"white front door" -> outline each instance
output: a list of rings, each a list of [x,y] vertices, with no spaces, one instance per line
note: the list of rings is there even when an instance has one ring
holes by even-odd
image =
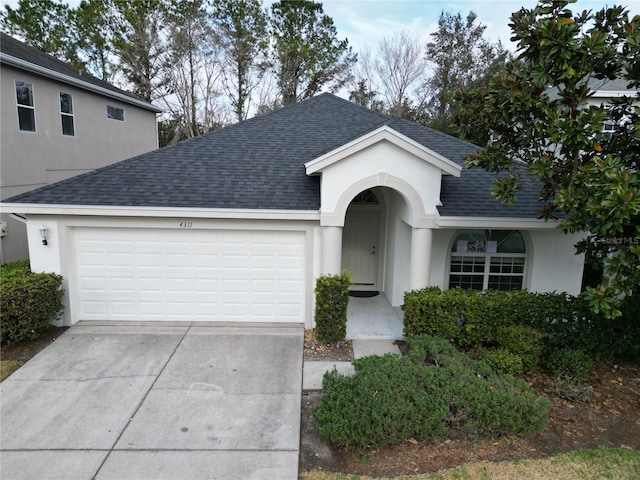
[[[380,229],[380,210],[376,208],[350,208],[347,212],[343,234],[342,268],[351,272],[352,290],[377,290],[377,281]]]

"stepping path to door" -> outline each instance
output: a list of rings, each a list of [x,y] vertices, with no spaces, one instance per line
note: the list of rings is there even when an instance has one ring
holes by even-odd
[[[263,479],[296,480],[298,475],[303,344],[303,327],[271,324],[241,325],[93,323],[76,325],[0,385],[2,399],[0,458],[3,479],[118,479]]]

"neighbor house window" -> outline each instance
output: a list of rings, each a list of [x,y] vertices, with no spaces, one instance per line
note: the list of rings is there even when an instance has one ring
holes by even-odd
[[[35,117],[35,112],[33,90],[32,84],[27,82],[16,80],[15,82],[17,105],[19,125],[19,129],[23,131],[36,132]]]
[[[61,117],[62,131],[63,135],[74,136],[74,122],[73,109],[72,96],[69,94],[60,92],[59,96],[60,98],[60,107]]]
[[[124,110],[121,108],[108,105],[107,106],[107,118],[122,121],[124,121]]]
[[[616,132],[617,129],[616,124],[610,121],[606,121],[603,125],[602,131],[607,137],[611,138]]]
[[[526,252],[524,238],[520,232],[509,230],[464,230],[458,234],[452,246],[449,276],[449,288],[458,287],[477,290],[493,289],[498,290],[509,290],[522,289],[524,285],[524,276],[526,260]]]

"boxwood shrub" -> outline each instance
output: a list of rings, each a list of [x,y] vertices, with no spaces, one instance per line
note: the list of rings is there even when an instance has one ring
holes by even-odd
[[[315,292],[316,298],[315,311],[316,337],[319,341],[328,342],[336,342],[344,340],[346,336],[347,310],[349,297],[350,275],[349,271],[343,271],[341,275],[326,275],[322,276],[317,279]]]
[[[537,433],[547,427],[549,402],[545,397],[537,397],[525,382],[510,375],[497,375],[485,362],[472,359],[469,355],[458,352],[454,346],[446,340],[429,336],[407,338],[410,353],[406,358],[390,355],[366,357],[354,361],[355,375],[348,377],[334,371],[326,373],[323,382],[323,394],[319,403],[311,412],[322,440],[352,449],[397,444],[412,438],[424,441],[467,435],[474,437],[496,437],[506,435],[525,435]]]
[[[404,335],[408,336],[425,334],[443,337],[464,348],[500,347],[523,357],[526,369],[533,368],[539,345],[526,346],[527,354],[513,342],[517,339],[525,339],[526,335],[515,334],[518,330],[512,330],[512,340],[504,333],[513,328],[529,327],[534,336],[550,351],[555,348],[580,348],[594,359],[619,357],[640,360],[640,299],[638,295],[626,298],[621,305],[622,316],[614,319],[608,319],[591,311],[586,300],[563,293],[533,293],[522,290],[505,292],[501,291],[478,292],[473,290],[453,289],[444,292],[436,286],[407,292],[404,297]]]
[[[21,262],[17,265],[3,265],[0,286],[0,340],[4,343],[14,343],[37,338],[50,326],[52,321],[56,320],[63,309],[62,300],[64,292],[61,288],[62,277],[52,273],[34,273],[28,270],[28,263]]]

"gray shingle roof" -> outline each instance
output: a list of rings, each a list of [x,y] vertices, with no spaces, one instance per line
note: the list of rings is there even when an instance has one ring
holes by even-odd
[[[464,157],[480,147],[408,121],[382,115],[330,94],[322,94],[308,100],[245,121],[54,184],[11,198],[6,202],[38,204],[206,208],[319,210],[320,192],[319,178],[306,176],[304,164],[384,125],[392,128],[460,165],[464,165]],[[535,199],[535,188],[530,188],[519,196],[520,200],[512,208],[502,205],[490,195],[489,190],[493,176],[481,170],[464,169],[461,178],[443,176],[441,215],[450,216],[493,216],[534,218],[540,206]]]
[[[110,91],[119,96],[127,97],[137,105],[158,112],[162,110],[149,103],[144,101],[130,93],[85,72],[81,72],[71,65],[43,52],[12,37],[3,32],[0,32],[0,51],[3,55],[3,61],[7,61],[6,56],[37,66],[70,78],[76,81]]]

